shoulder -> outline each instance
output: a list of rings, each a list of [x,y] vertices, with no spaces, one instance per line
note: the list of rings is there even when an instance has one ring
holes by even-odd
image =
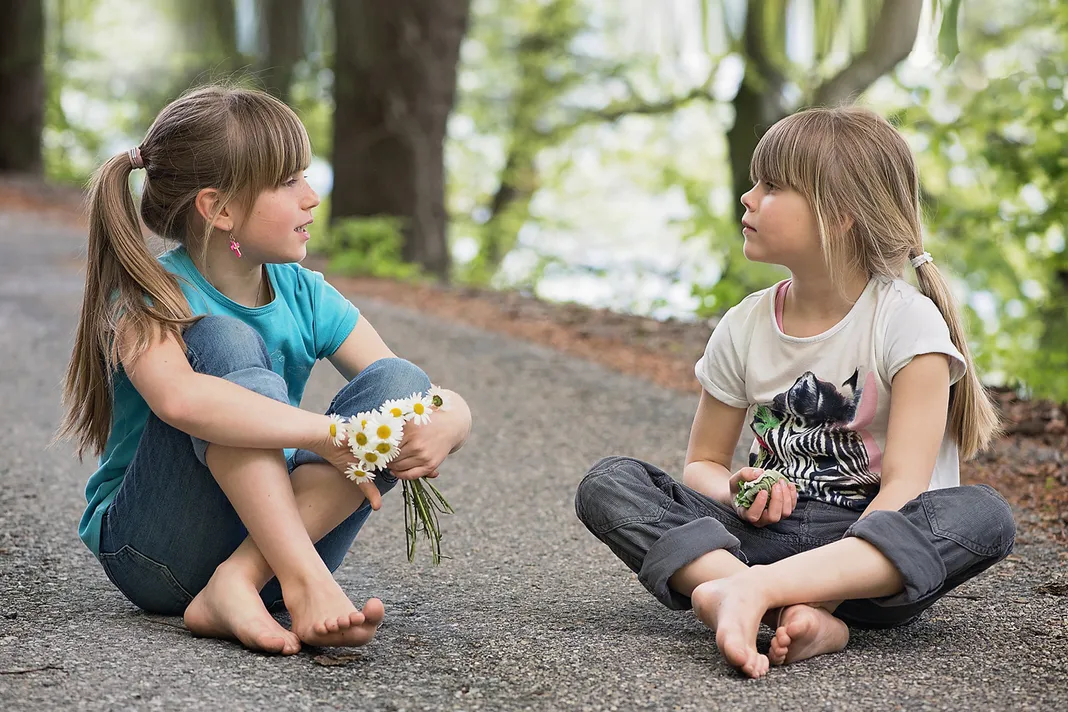
[[[267,265],[277,288],[296,296],[305,296],[314,298],[325,282],[325,278],[320,272],[306,268],[297,263]]]
[[[723,324],[734,333],[750,332],[758,324],[765,320],[769,319],[772,312],[774,299],[780,283],[750,294],[728,310],[719,322]]]
[[[902,279],[880,279],[877,289],[877,303],[875,321],[877,339],[881,342],[879,350],[886,380],[892,381],[897,372],[916,356],[925,353],[943,353],[950,359],[951,384],[964,375],[967,367],[966,359],[953,343],[948,324],[936,304],[914,286]]]
[[[903,279],[878,278],[875,287],[877,307],[876,318],[884,324],[899,324],[903,325],[932,322],[944,325],[945,320],[935,303],[911,284]]]

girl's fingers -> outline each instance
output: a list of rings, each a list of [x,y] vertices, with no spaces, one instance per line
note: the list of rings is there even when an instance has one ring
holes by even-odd
[[[381,508],[381,495],[373,482],[366,481],[359,483],[359,487],[370,504],[372,509],[376,511]]]
[[[780,521],[783,517],[783,488],[781,483],[777,483],[771,488],[770,501],[767,510],[767,523],[772,523]]]
[[[765,507],[768,501],[768,492],[762,491],[757,494],[751,507],[746,512],[746,519],[751,523],[755,525],[760,519],[764,512]]]

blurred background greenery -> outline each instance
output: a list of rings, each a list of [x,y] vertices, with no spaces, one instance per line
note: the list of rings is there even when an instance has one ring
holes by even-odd
[[[272,91],[293,105],[307,125],[316,155],[308,177],[325,197],[316,243],[339,270],[397,278],[428,278],[522,290],[550,300],[567,300],[662,318],[696,319],[721,313],[745,294],[771,283],[780,273],[742,258],[737,196],[748,187],[748,159],[760,133],[776,120],[807,105],[859,101],[886,115],[908,136],[921,164],[928,248],[953,276],[987,380],[1068,401],[1068,259],[1064,246],[1068,210],[1068,84],[1068,4],[1054,0],[600,0],[0,0],[0,171],[42,173],[50,180],[81,183],[102,160],[137,143],[159,108],[184,90],[207,81],[232,79]]]

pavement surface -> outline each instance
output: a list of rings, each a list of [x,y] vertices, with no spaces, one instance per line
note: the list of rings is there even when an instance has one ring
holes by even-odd
[[[759,682],[742,679],[719,659],[712,636],[691,614],[664,610],[642,589],[635,577],[580,525],[573,511],[574,488],[590,463],[607,454],[631,454],[680,472],[694,400],[537,346],[368,300],[357,302],[397,353],[422,365],[435,381],[463,393],[475,411],[475,431],[467,446],[446,464],[439,484],[458,512],[443,520],[447,561],[434,568],[422,547],[415,565],[405,559],[399,488],[363,530],[337,577],[355,600],[379,596],[388,615],[376,641],[364,649],[312,650],[287,658],[250,654],[231,642],[193,638],[177,620],[140,613],[114,589],[75,533],[91,462],[78,463],[68,443],[47,447],[60,415],[60,388],[80,302],[82,234],[27,214],[0,214],[0,642],[0,709],[363,710],[884,710],[1063,710],[1068,700],[1068,599],[1036,590],[1066,570],[1062,548],[1021,531],[1015,555],[941,601],[917,624],[887,632],[856,631],[847,651],[773,671]],[[320,410],[343,382],[325,363],[314,373],[303,407]]]

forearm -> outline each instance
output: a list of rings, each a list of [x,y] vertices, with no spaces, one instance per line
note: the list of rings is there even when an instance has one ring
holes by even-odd
[[[923,490],[909,484],[902,483],[897,485],[891,484],[884,484],[877,495],[860,516],[861,520],[874,511],[898,511],[906,504],[920,495]]]
[[[732,473],[727,467],[715,462],[704,460],[696,460],[686,465],[683,472],[683,483],[690,488],[714,499],[722,503],[730,505],[732,500],[729,483]]]
[[[327,441],[330,421],[326,416],[309,412],[275,400],[218,377],[194,373],[175,385],[176,392],[182,394],[170,402],[166,410],[158,415],[170,425],[197,438],[225,446],[264,449],[301,448],[317,450]]]
[[[450,454],[459,450],[465,443],[470,434],[472,425],[472,415],[469,407],[462,397],[455,392],[443,389],[449,401],[448,410],[438,411],[435,419],[444,420],[455,433],[455,441],[450,450]]]

